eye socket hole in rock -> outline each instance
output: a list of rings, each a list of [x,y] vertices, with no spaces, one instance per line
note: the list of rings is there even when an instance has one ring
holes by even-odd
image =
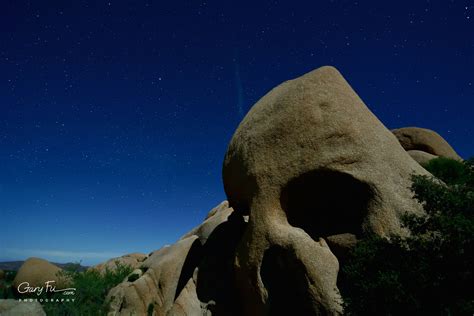
[[[335,171],[323,169],[308,172],[290,181],[282,191],[280,198],[281,206],[286,213],[289,224],[304,229],[315,241],[320,238],[343,233],[350,233],[360,237],[362,233],[362,225],[367,213],[368,205],[373,197],[373,193],[369,185],[356,179],[351,175]]]

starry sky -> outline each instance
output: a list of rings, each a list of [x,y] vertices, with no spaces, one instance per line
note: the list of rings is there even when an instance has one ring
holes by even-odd
[[[0,19],[0,261],[24,259],[35,255],[58,262],[80,261],[84,264],[93,264],[118,255],[137,251],[146,253],[171,243],[200,222],[209,210],[225,198],[221,181],[221,167],[226,147],[237,125],[251,106],[273,86],[323,65],[334,65],[339,69],[369,107],[387,127],[420,126],[436,130],[450,142],[460,155],[466,158],[474,155],[474,1],[251,1],[54,1],[2,0]]]

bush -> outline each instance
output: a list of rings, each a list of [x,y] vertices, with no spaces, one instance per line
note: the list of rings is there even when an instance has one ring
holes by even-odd
[[[79,316],[86,315],[106,315],[108,309],[108,305],[105,299],[110,289],[122,282],[133,270],[130,266],[122,265],[116,262],[117,268],[113,270],[106,269],[105,273],[101,273],[96,270],[91,269],[81,272],[75,269],[63,271],[64,276],[72,281],[69,287],[76,288],[75,294],[72,298],[76,299],[74,302],[54,303],[43,303],[44,311],[49,315]],[[60,299],[69,298],[61,293],[56,293],[48,299]]]
[[[365,315],[369,314],[384,315],[472,315],[474,311],[474,295],[472,290],[473,278],[472,270],[474,254],[474,175],[473,160],[462,162],[438,157],[430,162],[424,167],[443,182],[437,181],[425,176],[414,176],[412,188],[416,199],[422,202],[426,215],[406,215],[401,221],[411,232],[410,237],[391,236],[390,241],[373,235],[358,243],[346,265],[342,268],[340,278],[340,289],[345,302],[345,313],[351,315]]]
[[[0,280],[0,299],[11,299],[15,298],[14,293],[14,292],[11,287],[11,285],[17,273],[16,271],[9,270],[5,270],[5,275],[3,280]]]

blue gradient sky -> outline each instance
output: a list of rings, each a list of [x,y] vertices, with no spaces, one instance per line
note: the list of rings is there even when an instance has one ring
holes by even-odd
[[[296,5],[294,1],[174,1],[38,1],[2,1],[0,23],[0,261],[23,259],[33,255],[60,262],[75,261],[91,264],[128,252],[149,252],[171,242],[202,221],[208,210],[225,198],[221,182],[221,166],[227,143],[243,115],[258,98],[279,83],[326,64],[337,66],[373,112],[390,128],[415,125],[434,129],[444,136],[464,158],[474,155],[473,127],[474,101],[474,11],[473,1],[301,1]]]

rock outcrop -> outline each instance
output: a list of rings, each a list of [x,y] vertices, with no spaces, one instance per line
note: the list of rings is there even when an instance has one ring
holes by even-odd
[[[434,131],[428,129],[415,127],[407,127],[393,130],[392,131],[397,138],[404,149],[408,151],[415,150],[422,151],[436,156],[449,158],[458,160],[462,160],[460,156],[455,151],[444,138]]]
[[[176,243],[153,252],[140,266],[144,274],[132,282],[126,281],[120,284],[109,292],[107,299],[110,304],[110,315],[145,315],[149,313],[155,315],[202,315],[211,314],[211,310],[221,310],[222,315],[231,315],[238,310],[238,304],[234,308],[230,306],[235,298],[232,288],[233,279],[231,274],[233,254],[237,243],[241,235],[238,221],[234,219],[230,223],[229,218],[233,210],[227,207],[225,202],[211,212],[205,222],[184,236]]]
[[[438,140],[429,142],[422,137],[411,137],[417,141],[404,142],[400,132],[391,133],[369,110],[337,70],[331,67],[322,67],[303,76],[283,83],[272,90],[255,104],[238,127],[230,143],[224,159],[223,172],[224,186],[228,199],[210,211],[203,223],[186,234],[176,243],[151,253],[137,268],[132,279],[128,278],[109,292],[110,315],[277,315],[338,315],[342,313],[342,304],[337,285],[339,266],[357,242],[368,234],[383,236],[403,232],[399,220],[405,212],[421,213],[423,209],[413,198],[410,188],[412,175],[429,175],[420,164],[437,156],[454,155]],[[420,144],[439,143],[432,150]]]
[[[28,282],[30,287],[38,287],[45,286],[45,282],[50,281],[55,281],[55,284],[60,287],[66,285],[67,281],[60,273],[62,269],[51,263],[43,259],[33,257],[27,259],[23,264],[18,271],[12,284],[14,289],[17,289],[20,284],[24,282]]]
[[[5,316],[47,316],[43,309],[40,303],[36,301],[30,302],[21,302],[17,300],[13,299],[0,299],[0,315]]]

